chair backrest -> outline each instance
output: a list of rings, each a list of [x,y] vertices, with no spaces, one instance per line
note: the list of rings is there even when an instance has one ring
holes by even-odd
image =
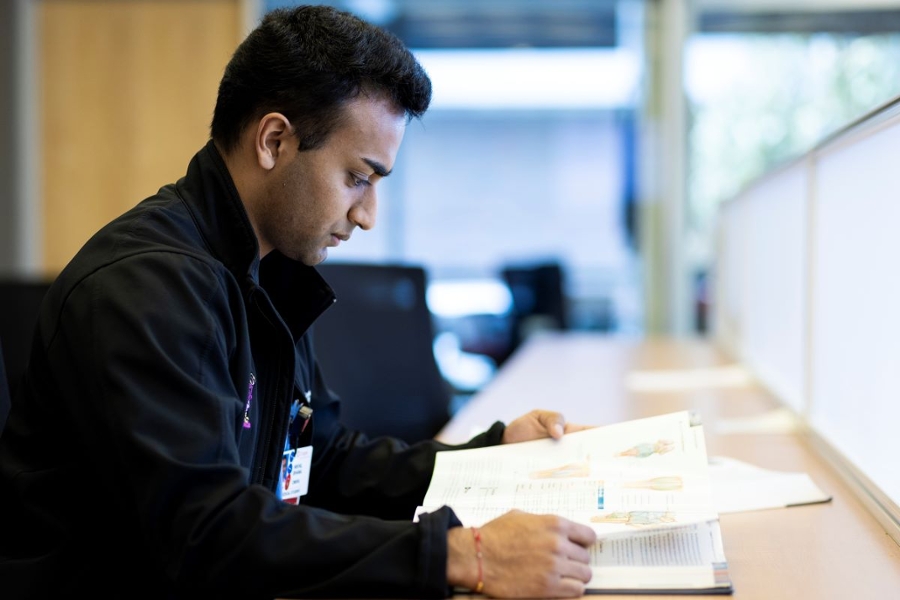
[[[24,374],[28,361],[41,303],[52,282],[46,279],[35,279],[12,277],[0,278],[0,337],[3,341],[4,351],[4,365],[10,390],[14,390]]]
[[[0,436],[2,434],[11,405],[11,396],[3,360],[2,340],[0,340]]]
[[[317,356],[327,384],[342,400],[342,420],[348,427],[365,432],[370,436],[389,435],[413,442],[433,437],[450,418],[451,387],[441,374],[434,355],[434,324],[426,303],[426,271],[418,265],[391,265],[360,263],[327,263],[316,267],[335,292],[338,301],[314,323],[312,331]]]
[[[569,328],[568,302],[566,297],[564,275],[562,266],[555,262],[520,265],[508,265],[501,269],[501,276],[510,289],[513,300],[513,315],[517,337],[516,345],[522,341],[531,329],[542,329],[565,330]]]

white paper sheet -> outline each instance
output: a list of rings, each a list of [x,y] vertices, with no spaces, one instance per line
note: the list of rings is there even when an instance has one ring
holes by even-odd
[[[716,456],[709,459],[713,507],[719,514],[778,508],[831,501],[831,496],[822,491],[805,472],[787,472],[764,469],[729,457]]]

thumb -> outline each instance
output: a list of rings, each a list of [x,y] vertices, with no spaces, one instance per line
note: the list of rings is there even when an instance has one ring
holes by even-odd
[[[565,420],[562,414],[557,412],[547,411],[539,415],[539,420],[543,425],[553,439],[559,439],[563,436],[565,429]]]

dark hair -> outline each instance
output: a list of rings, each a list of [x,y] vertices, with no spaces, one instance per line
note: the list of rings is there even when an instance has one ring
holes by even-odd
[[[276,9],[266,14],[260,23],[238,47],[228,64],[220,84],[211,129],[212,137],[224,152],[237,147],[241,133],[248,125],[268,112],[280,112],[290,120],[299,138],[301,151],[319,147],[340,122],[345,104],[362,93],[381,94],[388,98],[411,119],[420,117],[427,109],[431,98],[431,82],[424,70],[404,44],[396,36],[349,13],[326,6],[301,6],[287,9]]]

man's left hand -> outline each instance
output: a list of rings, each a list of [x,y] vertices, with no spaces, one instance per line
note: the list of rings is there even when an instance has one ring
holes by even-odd
[[[516,419],[507,425],[502,440],[502,444],[515,443],[550,437],[554,439],[559,439],[565,434],[590,428],[594,426],[567,423],[561,413],[547,410],[532,410],[532,411]]]

